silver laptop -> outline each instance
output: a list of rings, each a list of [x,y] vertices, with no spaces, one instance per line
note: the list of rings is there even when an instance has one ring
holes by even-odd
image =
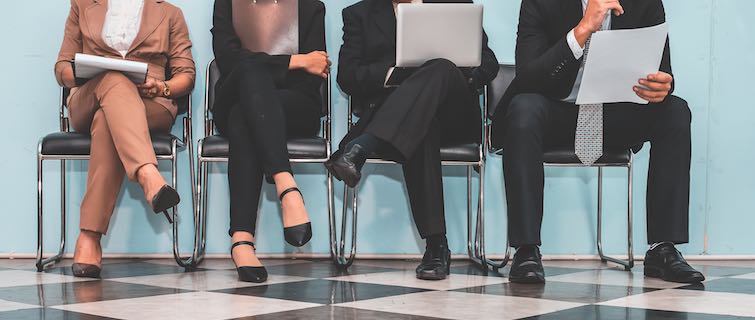
[[[430,3],[426,4],[399,4],[397,11],[397,38],[396,67],[418,67],[430,60],[441,58],[447,59],[453,62],[459,67],[477,67],[481,65],[482,38],[483,30],[483,6],[479,4],[445,4]]]

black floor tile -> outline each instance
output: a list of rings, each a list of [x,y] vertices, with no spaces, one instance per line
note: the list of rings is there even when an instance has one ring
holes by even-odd
[[[227,289],[215,291],[224,293],[246,295],[322,304],[334,304],[364,300],[427,291],[422,289],[404,287],[369,284],[340,281],[324,280],[316,280],[286,283],[261,286]]]
[[[68,320],[108,320],[113,318],[103,317],[99,316],[73,312],[47,308],[39,308],[35,309],[27,309],[3,312],[0,312],[0,320],[61,320],[59,319]]]
[[[601,320],[605,319],[616,320],[723,320],[744,319],[740,317],[731,316],[666,311],[643,309],[593,305],[564,310],[548,314],[527,318],[531,320],[537,319],[542,320]]]
[[[454,290],[460,292],[483,294],[524,297],[581,303],[597,303],[625,297],[632,295],[640,294],[657,290],[648,288],[592,284],[555,282],[551,281],[543,285],[508,283],[483,286]]]
[[[109,279],[140,276],[179,273],[186,272],[185,269],[176,265],[169,265],[155,264],[143,262],[133,262],[131,263],[124,263],[104,264],[102,267],[101,277],[104,279]],[[44,271],[47,273],[54,273],[59,274],[72,275],[71,267],[58,267],[50,269]]]
[[[732,267],[720,266],[697,265],[693,265],[694,268],[701,272],[706,276],[711,277],[729,277],[742,275],[746,274],[755,273],[755,268]]]
[[[377,267],[361,265],[353,265],[347,269],[345,269],[335,266],[331,261],[318,261],[320,262],[290,264],[267,267],[268,273],[282,275],[307,277],[314,278],[324,278],[351,275],[373,273],[399,271],[400,269]]]
[[[142,297],[187,292],[184,290],[142,285],[132,284],[102,280],[89,281],[38,285],[0,288],[0,299],[10,301],[36,305],[49,306],[110,300]]]
[[[476,275],[483,276],[485,275],[493,277],[508,277],[510,270],[510,265],[496,271],[490,271],[486,274],[484,270],[477,266],[473,264],[462,266],[454,267],[452,263],[451,272],[453,274]],[[553,276],[589,271],[585,269],[570,268],[558,267],[550,267],[546,266],[544,269],[546,276]]]
[[[382,312],[343,307],[325,306],[285,312],[275,313],[250,317],[240,318],[234,320],[288,320],[311,319],[348,320],[381,320],[385,319],[402,320],[436,320],[437,318]]]
[[[697,290],[706,291],[718,292],[737,293],[755,295],[755,280],[730,278],[723,278],[705,282],[703,283],[687,285],[677,289]]]

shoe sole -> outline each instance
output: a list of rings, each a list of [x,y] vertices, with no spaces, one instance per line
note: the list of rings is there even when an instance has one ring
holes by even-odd
[[[685,283],[690,284],[699,283],[705,280],[704,276],[701,278],[693,277],[690,279],[674,279],[667,277],[665,273],[662,269],[654,267],[646,266],[644,268],[644,275],[648,277],[661,279],[668,282],[681,283]]]
[[[543,284],[545,283],[545,279],[536,275],[533,273],[528,273],[527,276],[523,277],[509,277],[509,281],[513,283],[526,284]]]
[[[357,173],[356,177],[352,177],[348,172],[342,171],[341,167],[337,166],[332,162],[326,162],[325,165],[326,168],[337,180],[342,181],[351,188],[355,187],[361,179],[361,174]]]

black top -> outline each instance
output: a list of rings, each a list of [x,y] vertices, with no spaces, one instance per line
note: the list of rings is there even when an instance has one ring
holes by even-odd
[[[570,30],[577,26],[583,16],[582,0],[524,0],[521,5],[516,50],[516,77],[493,114],[494,124],[504,118],[508,106],[513,97],[521,93],[538,93],[556,100],[566,99],[572,90],[583,59],[577,60],[569,46],[566,37]],[[661,0],[622,0],[621,4],[626,12],[620,16],[612,16],[611,29],[630,29],[654,26],[665,22],[665,11]],[[667,40],[660,68],[661,71],[672,74],[669,45]]]
[[[383,87],[388,70],[396,64],[396,18],[391,0],[363,0],[343,10],[344,27],[343,44],[340,52],[338,74],[338,83],[343,91],[352,96],[356,111],[362,106],[370,104],[381,104],[393,90]],[[480,67],[463,70],[470,79],[470,86],[478,90],[494,79],[497,74],[499,66],[494,53],[488,46],[488,39],[485,33],[483,39],[482,63]],[[472,0],[425,0],[426,3],[472,3]]]
[[[225,81],[234,70],[239,62],[245,59],[254,59],[267,64],[278,87],[295,90],[312,97],[320,101],[319,89],[323,80],[321,77],[306,72],[302,70],[289,71],[290,55],[271,55],[261,52],[253,52],[243,48],[241,41],[235,32],[233,23],[232,0],[216,0],[214,5],[213,26],[211,31],[213,35],[213,48],[216,61],[222,75],[216,86],[216,92],[223,93],[222,88]],[[299,0],[299,53],[305,54],[315,51],[326,51],[325,34],[325,5],[319,0]],[[231,95],[217,95],[216,104],[234,103],[221,97]]]

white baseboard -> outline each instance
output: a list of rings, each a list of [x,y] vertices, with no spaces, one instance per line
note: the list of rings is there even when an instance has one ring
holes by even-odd
[[[330,254],[316,253],[301,253],[267,254],[262,253],[257,256],[264,259],[328,259]],[[692,261],[708,261],[723,260],[732,261],[755,260],[755,255],[685,255],[686,259]],[[168,253],[148,254],[114,253],[106,253],[103,258],[118,259],[172,259],[173,255]],[[385,260],[419,260],[423,256],[419,254],[358,254],[356,259]],[[544,255],[542,260],[553,261],[593,261],[600,260],[599,255]],[[29,253],[0,253],[0,259],[34,259],[37,255]],[[214,259],[230,259],[230,254],[207,254],[205,258]],[[453,260],[463,260],[469,257],[466,255],[452,255]],[[502,259],[504,255],[489,255],[488,258],[498,260]],[[636,255],[635,259],[641,261],[644,259],[644,255]],[[611,256],[620,259],[627,259],[626,255]],[[73,254],[68,253],[63,257],[67,258],[72,258]],[[49,253],[44,256],[49,257],[53,253]]]

